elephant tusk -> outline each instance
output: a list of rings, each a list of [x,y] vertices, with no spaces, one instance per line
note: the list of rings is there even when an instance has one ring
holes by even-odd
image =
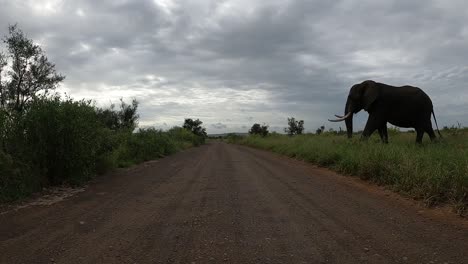
[[[339,117],[339,118],[334,120],[328,119],[328,121],[333,122],[338,122],[343,121],[348,118],[348,117],[352,115],[352,112],[350,112],[345,115],[346,116],[341,117],[337,115],[334,116]]]
[[[343,118],[343,116],[337,115],[334,116],[338,118]]]

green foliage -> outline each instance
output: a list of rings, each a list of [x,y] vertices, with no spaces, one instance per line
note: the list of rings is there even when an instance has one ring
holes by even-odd
[[[106,116],[116,116],[119,126],[107,126],[106,119],[102,118],[102,110],[97,108],[88,100],[75,101],[69,98],[64,99],[58,96],[34,98],[26,111],[10,116],[0,111],[0,135],[3,151],[0,151],[0,201],[9,201],[23,197],[48,185],[67,184],[75,185],[83,183],[98,173],[103,173],[115,167],[123,167],[172,154],[180,150],[203,143],[204,138],[196,135],[184,128],[176,127],[166,132],[151,128],[145,129],[140,129],[133,134],[132,127],[136,122],[136,118],[127,118],[138,116],[135,110],[124,118],[119,114],[125,112],[123,106],[118,110],[109,109]],[[130,107],[136,110],[137,103],[133,103]]]
[[[131,104],[127,104],[120,98],[120,108],[117,112],[115,109],[115,105],[113,104],[107,109],[97,109],[97,114],[102,124],[106,127],[112,130],[127,130],[131,132],[136,128],[139,116],[137,112],[138,102],[134,98]]]
[[[186,129],[182,127],[177,127],[177,126],[168,130],[168,132],[171,136],[179,145],[179,149],[184,149],[191,145],[198,146],[205,143],[205,138],[200,136],[198,136],[193,133],[189,130]]]
[[[451,127],[444,126],[443,130],[442,128],[442,133],[450,135],[455,136],[462,134],[468,131],[468,128],[463,128],[460,123],[456,122],[458,123],[455,125],[449,126]]]
[[[55,96],[49,99],[45,98],[37,99],[33,101],[29,109],[22,118],[21,125],[21,129],[25,131],[22,150],[18,157],[23,157],[25,161],[30,161],[38,172],[45,177],[44,184],[59,184],[65,182],[76,184],[88,179],[94,174],[95,162],[100,145],[99,131],[101,126],[97,119],[94,107],[87,101],[74,101],[71,99],[62,100],[59,96]]]
[[[325,128],[326,127],[322,126],[320,127],[316,130],[316,134],[319,135],[323,133],[325,129]]]
[[[229,143],[238,143],[242,141],[245,137],[234,133],[229,133],[226,137],[226,141]],[[271,133],[270,135],[272,135]]]
[[[156,159],[176,152],[177,148],[169,134],[152,128],[147,129],[139,129],[139,131],[131,136],[126,143],[125,151],[121,151],[119,159],[134,164],[153,159]]]
[[[24,110],[35,96],[40,92],[46,94],[49,90],[53,90],[65,77],[56,73],[54,64],[48,61],[41,48],[30,39],[28,39],[20,29],[15,25],[9,26],[9,35],[5,36],[3,42],[7,45],[8,54],[0,53],[0,107],[8,112],[20,112]],[[7,62],[11,60],[11,65]],[[4,74],[6,78],[2,79]]]
[[[438,143],[431,143],[427,142],[421,146],[414,144],[414,133],[406,132],[395,133],[390,144],[380,144],[379,139],[375,134],[368,142],[362,142],[356,139],[348,140],[343,136],[304,135],[296,137],[289,137],[282,135],[269,136],[264,138],[251,136],[237,141],[239,143],[268,150],[331,168],[342,173],[358,176],[376,183],[390,186],[395,190],[405,193],[415,198],[424,200],[428,204],[451,202],[459,213],[468,206],[468,128],[455,135],[448,136]]]
[[[206,130],[205,128],[201,126],[203,122],[198,119],[194,120],[189,118],[187,120],[186,118],[182,127],[190,131],[197,136],[200,137],[200,141],[201,139],[204,144],[204,142],[207,136]]]
[[[39,179],[34,173],[31,169],[28,164],[23,163],[13,158],[12,156],[0,151],[0,201],[12,201],[17,199],[22,198],[36,191],[40,190],[40,186]]]
[[[296,121],[294,117],[290,117],[292,118],[288,118],[288,127],[284,129],[286,133],[291,136],[294,135],[299,135],[303,133],[304,127],[304,121],[302,120]]]
[[[260,135],[264,137],[268,135],[269,131],[268,130],[268,125],[261,125],[257,123],[255,123],[251,128],[249,131],[249,134],[254,135]]]
[[[50,185],[65,184],[77,185],[82,183],[99,173],[103,173],[115,167],[122,167],[171,154],[185,148],[203,143],[206,136],[205,129],[200,127],[201,121],[185,120],[191,131],[181,128],[173,128],[168,132],[152,129],[141,129],[134,133],[139,117],[137,112],[138,102],[134,99],[129,105],[121,99],[119,109],[115,110],[113,105],[107,109],[96,108],[89,100],[75,101],[69,98],[64,99],[57,95],[49,96],[48,91],[54,89],[65,78],[55,72],[55,66],[47,60],[39,46],[29,39],[15,26],[9,26],[9,35],[4,38],[9,54],[0,53],[0,201],[10,201],[21,198]]]

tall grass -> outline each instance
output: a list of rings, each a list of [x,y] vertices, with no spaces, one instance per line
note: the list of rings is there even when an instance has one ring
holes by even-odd
[[[460,214],[468,205],[468,130],[459,130],[454,132],[445,133],[445,138],[437,143],[426,142],[422,145],[415,145],[415,133],[392,133],[389,144],[382,144],[375,136],[365,143],[356,139],[348,140],[344,136],[332,135],[305,135],[292,137],[281,135],[273,135],[265,138],[252,136],[241,139],[233,140],[237,143],[268,150],[330,168],[341,173],[358,176],[363,179],[369,180],[378,184],[390,186],[394,190],[402,192],[418,199],[422,199],[430,205],[438,203],[451,203]]]
[[[120,110],[109,109],[103,110],[95,107],[90,100],[75,101],[69,98],[64,99],[57,96],[49,97],[35,98],[28,107],[27,111],[20,113],[0,111],[0,202],[11,201],[24,197],[47,186],[64,184],[75,185],[82,184],[97,174],[102,173],[117,167],[123,167],[172,154],[183,149],[200,144],[205,140],[183,128],[175,127],[166,132],[150,128],[133,131],[137,117],[136,111],[137,103],[130,106],[123,103]]]

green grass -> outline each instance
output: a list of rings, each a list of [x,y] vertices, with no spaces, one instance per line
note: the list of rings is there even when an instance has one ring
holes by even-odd
[[[36,98],[32,101],[27,111],[10,114],[4,109],[0,109],[0,203],[9,202],[26,197],[49,186],[60,185],[67,185],[76,186],[85,183],[97,174],[101,174],[118,167],[126,167],[146,161],[167,156],[192,146],[197,146],[204,143],[204,137],[195,135],[190,131],[180,127],[174,127],[167,131],[163,131],[152,128],[140,129],[133,131],[133,124],[127,125],[120,119],[118,110],[113,109],[102,111],[86,100],[75,101],[71,98],[52,97]],[[135,112],[132,117],[138,117]]]
[[[443,139],[435,144],[425,140],[422,145],[415,145],[415,133],[400,133],[393,131],[389,137],[390,143],[386,145],[381,143],[377,136],[373,136],[369,141],[364,142],[357,139],[349,140],[344,136],[331,134],[319,135],[310,134],[291,137],[283,135],[272,135],[264,138],[253,136],[232,140],[236,143],[267,150],[330,168],[340,173],[357,176],[363,179],[382,185],[390,186],[393,190],[403,193],[417,199],[422,199],[429,205],[445,203],[451,204],[458,213],[462,214],[468,205],[468,130],[455,130],[445,131]]]

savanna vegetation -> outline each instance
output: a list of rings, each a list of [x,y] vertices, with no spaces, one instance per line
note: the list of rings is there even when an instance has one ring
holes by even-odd
[[[180,127],[175,127],[167,131],[163,131],[152,128],[138,128],[138,102],[134,100],[127,104],[123,99],[118,106],[112,105],[106,108],[97,107],[91,100],[76,100],[51,93],[65,77],[56,72],[55,65],[49,62],[41,48],[28,38],[15,26],[9,26],[9,34],[3,40],[7,51],[0,54],[0,202],[10,201],[24,197],[47,186],[64,184],[79,185],[96,175],[117,167],[123,167],[172,154],[182,149],[203,143],[206,135],[200,121],[192,122],[188,128]]]
[[[251,135],[260,135],[264,137],[268,135],[269,133],[268,129],[268,125],[262,124],[264,125],[261,125],[257,123],[255,123],[248,132]]]
[[[297,120],[293,117],[289,118],[288,119],[288,127],[287,127],[284,129],[285,133],[286,133],[291,136],[294,135],[299,135],[303,133],[304,129],[304,121],[302,120]]]
[[[462,213],[468,206],[468,129],[459,127],[445,128],[442,132],[444,138],[436,143],[430,143],[428,139],[421,146],[414,143],[415,132],[400,132],[394,128],[389,130],[390,144],[382,144],[378,135],[373,135],[369,141],[360,141],[358,136],[349,141],[344,134],[335,131],[318,133],[292,136],[282,135],[274,133],[266,137],[254,136],[230,138],[231,142],[242,144],[271,151],[330,168],[338,172],[359,177],[381,185],[385,185],[394,190],[424,201],[429,205],[444,203],[452,204],[458,213]]]

